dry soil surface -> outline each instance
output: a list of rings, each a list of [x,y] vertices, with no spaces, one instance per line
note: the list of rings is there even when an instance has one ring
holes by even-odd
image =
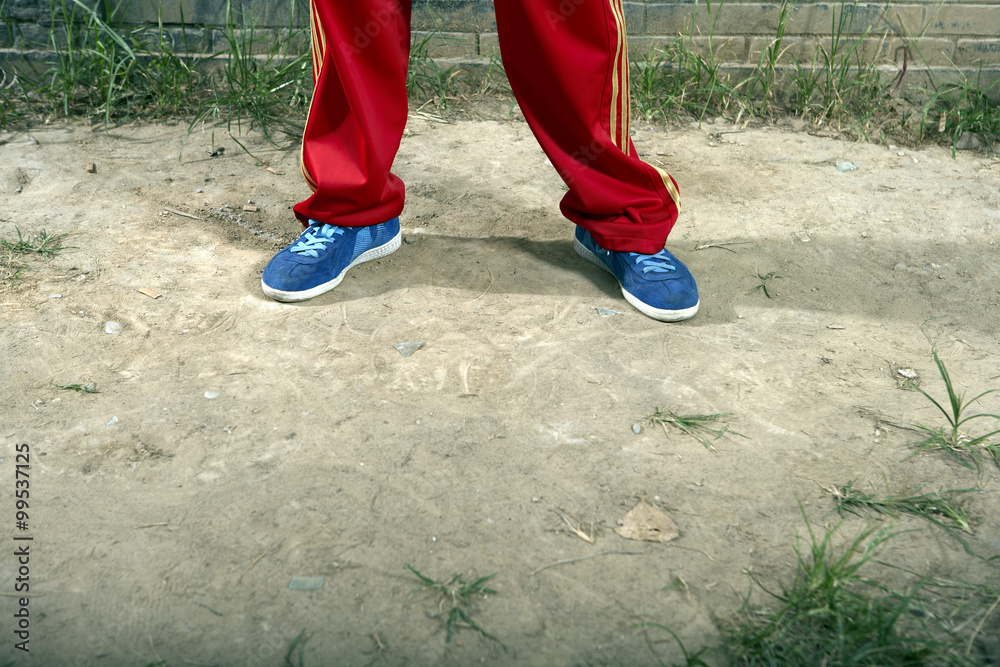
[[[820,534],[840,522],[831,488],[850,482],[870,493],[983,487],[971,500],[970,556],[953,536],[917,518],[888,519],[899,530],[879,558],[921,574],[996,584],[1000,523],[996,466],[968,470],[943,452],[913,453],[917,432],[890,424],[944,424],[943,416],[919,393],[905,388],[900,370],[942,400],[944,387],[930,354],[935,346],[960,390],[978,392],[1000,384],[1000,161],[984,155],[855,143],[780,127],[738,128],[725,124],[635,130],[636,147],[679,180],[685,209],[668,245],[698,276],[702,313],[683,325],[660,324],[630,309],[613,279],[574,255],[570,224],[557,213],[563,187],[522,121],[443,122],[415,116],[409,125],[396,166],[409,188],[402,248],[390,257],[355,268],[337,290],[302,305],[282,305],[261,296],[259,275],[273,252],[298,234],[289,207],[307,194],[295,150],[277,151],[252,133],[241,138],[252,159],[222,129],[188,132],[184,123],[93,130],[82,125],[54,126],[0,136],[0,237],[67,232],[69,249],[49,261],[26,257],[16,280],[1,287],[0,534],[0,663],[44,665],[279,665],[302,630],[304,665],[649,664],[681,656],[667,634],[635,627],[643,622],[669,625],[691,649],[719,640],[714,619],[735,613],[749,588],[748,572],[777,588],[794,574],[796,535],[805,536],[805,514]],[[472,598],[471,618],[497,642],[464,627],[446,642],[447,603],[423,590],[405,563],[437,580],[490,575],[494,594]],[[674,517],[681,536],[666,544],[625,540],[614,532],[620,518],[642,498]],[[727,437],[702,441],[648,420],[657,408],[687,415],[726,414]],[[14,649],[19,565],[13,551],[30,543],[30,655]],[[16,448],[30,450],[28,530],[15,527]],[[843,545],[871,519],[848,516],[833,540]],[[292,577],[323,577],[319,590],[290,590]],[[991,394],[975,408],[1000,414],[1000,394]],[[1000,614],[993,614],[979,634],[996,639]],[[425,343],[406,358],[393,345]],[[60,389],[93,382],[99,394]]]

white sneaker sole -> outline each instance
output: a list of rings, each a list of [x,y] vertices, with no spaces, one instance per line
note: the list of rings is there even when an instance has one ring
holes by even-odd
[[[386,256],[399,249],[401,242],[401,231],[385,244],[368,250],[360,255],[346,267],[338,276],[327,282],[307,290],[297,291],[292,292],[275,289],[268,286],[261,279],[261,287],[264,294],[272,299],[280,302],[291,303],[309,300],[325,293],[337,287],[343,280],[348,270],[360,264]]]
[[[645,315],[653,319],[664,322],[677,322],[692,318],[697,314],[700,306],[700,301],[693,306],[685,309],[677,310],[657,309],[645,303],[627,291],[620,285],[621,291],[625,299],[634,307]],[[589,249],[574,237],[574,249],[579,256],[614,276],[609,267]]]

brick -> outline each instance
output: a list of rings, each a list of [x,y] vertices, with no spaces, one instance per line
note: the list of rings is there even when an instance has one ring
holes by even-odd
[[[715,17],[714,32],[720,34],[752,34],[760,36],[776,34],[781,16],[781,5],[777,3],[728,3],[711,14],[700,4],[697,13],[692,3],[674,2],[670,3],[652,3],[647,6],[645,32],[652,34],[667,34],[690,33],[706,35],[712,31]],[[829,35],[833,31],[835,18],[842,34],[881,33],[887,31],[915,35],[923,28],[927,8],[919,5],[890,5],[887,12],[885,4],[869,3],[856,3],[843,12],[840,3],[822,3],[797,4],[788,16],[785,31],[786,35]]]
[[[852,40],[842,39],[836,54],[832,50],[833,40],[828,36],[792,36],[783,38],[778,64],[783,65],[798,63],[805,66],[811,64],[815,58],[817,66],[825,65],[826,59],[824,54],[836,58],[844,57],[849,59],[852,66],[858,65],[858,53],[862,64],[886,64],[892,60],[894,46],[891,39],[879,37],[865,37]],[[773,38],[764,38],[756,37],[750,39],[748,62],[755,64],[759,62],[762,54],[773,43]]]
[[[163,23],[180,24],[182,14],[185,23],[212,25],[221,27],[227,25],[227,11],[226,0],[132,0],[120,16],[120,20],[129,23],[156,23],[162,17]],[[234,3],[233,11],[236,15],[233,20],[238,21],[239,3]]]
[[[178,55],[208,53],[212,53],[214,30],[188,26],[181,27],[164,27],[164,40],[171,52]],[[158,39],[158,35],[150,35],[149,39],[154,42]]]
[[[974,35],[982,35],[988,37],[996,37],[1000,32],[1000,6],[962,4],[946,4],[929,13],[926,34],[935,35],[943,34],[969,36]]]
[[[623,2],[625,23],[627,33],[632,34],[642,34],[645,30],[645,24],[646,4],[637,2]]]
[[[629,38],[629,53],[631,61],[640,61],[658,58],[661,52],[670,50],[671,45],[682,39],[685,47],[692,52],[707,59],[711,50],[716,63],[742,63],[746,61],[747,47],[747,39],[743,36],[724,36],[684,38],[677,36],[634,36]]]
[[[1000,39],[959,39],[955,53],[955,64],[961,66],[1000,65]]]
[[[495,32],[489,32],[479,34],[479,54],[486,57],[493,56],[499,56],[500,52],[498,34]]]
[[[816,39],[802,36],[792,36],[782,39],[781,54],[778,64],[790,64],[795,61],[805,65],[812,62],[818,46]],[[747,62],[755,64],[759,62],[762,54],[769,48],[774,40],[772,37],[751,37],[749,43]]]
[[[0,48],[9,48],[14,46],[17,35],[16,30],[6,25],[0,25]],[[2,79],[2,73],[0,73],[0,79]]]
[[[854,5],[842,5],[838,3],[815,3],[796,6],[789,17],[786,27],[786,34],[830,35],[835,30],[841,34],[862,34],[869,31],[879,32],[887,27],[884,20],[884,5],[859,3]],[[836,20],[836,29],[833,25]]]
[[[294,30],[289,40],[289,29],[277,28],[261,28],[253,27],[223,32],[218,30],[208,30],[212,39],[212,49],[220,51],[228,50],[230,33],[242,50],[247,50],[254,55],[278,54],[296,55],[308,52],[311,47],[310,39],[307,32],[299,30]]]
[[[906,97],[922,104],[928,100],[928,91],[938,90],[949,84],[961,84],[973,81],[977,83],[980,90],[984,91],[993,104],[1000,104],[1000,68],[983,69],[980,76],[979,68],[957,68],[953,67],[924,69],[911,70],[905,77],[902,86]]]
[[[647,6],[646,21],[646,32],[652,34],[677,34],[682,33],[706,36],[713,33],[722,34],[768,34],[774,32],[779,17],[779,6],[775,4],[741,3],[724,5],[710,14],[703,4],[679,3],[652,3]]]
[[[18,21],[46,21],[51,18],[52,12],[49,2],[40,2],[37,0],[5,0],[2,4],[3,14],[6,18]]]
[[[309,25],[309,15],[310,9],[308,0],[241,0],[240,8],[243,24],[265,27],[285,28],[294,27],[301,28]]]
[[[933,12],[933,8],[913,4],[903,5],[894,5],[890,4],[883,15],[883,24],[891,29],[894,34],[904,37],[919,35],[923,34],[926,24]]]
[[[675,36],[630,36],[628,39],[629,56],[631,61],[635,62],[648,61],[646,60],[654,61],[662,55],[662,52],[667,51],[672,43],[679,38]]]
[[[910,66],[930,65],[935,66],[948,66],[953,64],[955,56],[956,44],[954,39],[931,37],[905,39],[897,37],[893,37],[891,56],[896,63],[901,65],[903,61],[903,48],[909,48],[908,61]]]
[[[20,49],[47,49],[51,47],[51,31],[48,27],[34,23],[24,23],[19,25],[19,31],[15,39],[15,46]],[[65,43],[64,33],[57,31],[57,41],[61,44]],[[63,38],[58,36],[63,34]]]
[[[497,30],[492,0],[412,0],[412,25],[415,30],[432,30],[436,29],[461,32],[487,32]],[[355,0],[335,0],[338,2]]]
[[[451,57],[461,57],[478,54],[478,44],[477,35],[473,33],[414,31],[413,40],[415,44],[423,44],[426,49],[427,55],[434,58]]]

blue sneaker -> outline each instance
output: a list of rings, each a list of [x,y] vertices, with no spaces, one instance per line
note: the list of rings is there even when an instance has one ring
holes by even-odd
[[[401,236],[398,217],[384,223],[362,227],[342,227],[310,221],[310,225],[297,241],[275,255],[264,270],[261,283],[264,294],[278,301],[297,302],[313,298],[331,290],[341,283],[348,269],[362,263],[388,255],[400,247]]]
[[[604,250],[585,229],[577,226],[574,242],[574,249],[581,257],[614,275],[620,284],[622,292],[626,300],[644,314],[659,321],[672,322],[688,319],[696,315],[700,304],[695,280],[688,269],[665,249],[653,255]]]

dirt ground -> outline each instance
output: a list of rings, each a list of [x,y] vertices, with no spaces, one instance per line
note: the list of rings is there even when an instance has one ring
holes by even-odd
[[[777,588],[794,573],[796,535],[805,535],[804,512],[820,533],[838,523],[830,488],[851,481],[872,492],[983,487],[972,503],[971,557],[952,536],[915,517],[889,520],[900,530],[879,558],[919,573],[996,585],[1000,536],[997,467],[967,470],[940,452],[913,456],[916,433],[884,423],[943,425],[942,415],[916,392],[902,388],[897,369],[913,369],[931,394],[945,395],[930,352],[936,346],[960,388],[978,392],[1000,384],[1000,160],[980,154],[859,144],[790,127],[737,128],[725,123],[635,129],[638,150],[677,177],[685,208],[668,244],[700,280],[702,311],[683,325],[660,324],[629,308],[613,279],[573,254],[570,224],[557,213],[563,187],[522,120],[436,122],[413,117],[396,165],[409,190],[401,251],[353,270],[338,290],[300,306],[270,302],[259,291],[260,272],[274,251],[298,234],[289,207],[306,195],[295,150],[276,151],[254,134],[241,139],[262,163],[243,152],[221,129],[187,132],[185,123],[132,126],[111,131],[65,124],[0,136],[0,239],[40,231],[68,234],[73,249],[46,262],[27,258],[15,285],[0,290],[0,448],[5,546],[0,561],[0,660],[17,665],[280,665],[302,629],[304,665],[640,665],[681,659],[676,643],[635,626],[647,622],[670,626],[691,649],[719,641],[714,619],[734,614],[749,589],[748,571]],[[436,579],[490,575],[495,594],[475,599],[471,618],[500,642],[463,628],[446,644],[442,601],[418,585],[405,563]],[[682,535],[668,544],[624,540],[613,531],[620,517],[642,498],[673,516]],[[656,408],[691,414],[729,413],[730,437],[703,443],[647,421]],[[14,649],[17,565],[12,538],[31,534],[30,655]],[[30,529],[15,529],[15,445],[30,445]],[[866,521],[848,515],[835,542],[853,539]],[[322,576],[320,590],[290,590],[291,578]],[[983,639],[1000,635],[997,613],[981,629]],[[56,386],[94,382],[99,393],[73,392]],[[416,340],[425,345],[406,358],[393,345]],[[1000,413],[1000,394],[992,394],[977,409]]]

